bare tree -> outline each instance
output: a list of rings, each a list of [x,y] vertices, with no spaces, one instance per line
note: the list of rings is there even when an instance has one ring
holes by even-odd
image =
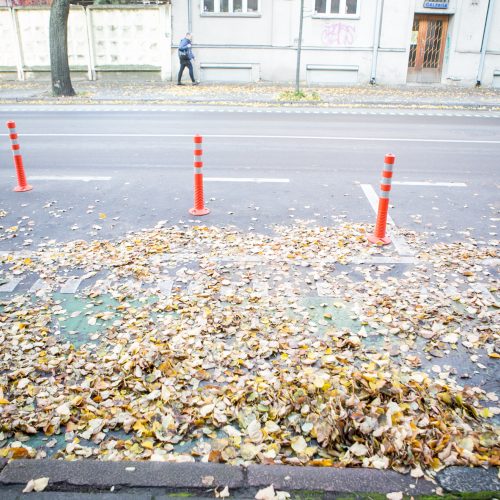
[[[67,24],[70,6],[70,0],[53,0],[50,15],[49,35],[50,43],[50,52],[52,83],[52,88],[54,96],[74,96],[75,92],[72,86],[68,60],[67,37]]]

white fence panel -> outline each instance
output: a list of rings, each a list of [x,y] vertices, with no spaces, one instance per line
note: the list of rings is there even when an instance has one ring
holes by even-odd
[[[15,69],[17,62],[17,44],[14,26],[10,9],[0,9],[0,39],[1,43],[0,58],[0,67],[5,68],[10,68]]]
[[[50,68],[49,28],[50,8],[18,8],[14,10],[19,27],[24,69],[37,68]],[[81,67],[88,65],[88,45],[84,7],[71,7],[68,22],[68,55],[70,67]]]
[[[129,67],[140,66],[161,67],[162,56],[160,52],[161,38],[165,36],[165,29],[161,29],[161,20],[160,11],[158,7],[148,8],[122,7],[117,8],[90,7],[88,11],[91,17],[93,49],[96,69],[113,66]]]
[[[24,68],[37,68],[50,66],[49,44],[49,22],[50,8],[16,8],[14,11],[18,23],[21,42],[21,49],[23,64]]]

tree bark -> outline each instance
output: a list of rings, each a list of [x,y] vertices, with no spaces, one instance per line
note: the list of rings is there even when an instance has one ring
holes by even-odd
[[[72,86],[68,60],[67,37],[67,24],[69,13],[70,4],[69,0],[54,0],[51,7],[49,31],[52,84],[52,91],[55,96],[74,96],[75,92]]]

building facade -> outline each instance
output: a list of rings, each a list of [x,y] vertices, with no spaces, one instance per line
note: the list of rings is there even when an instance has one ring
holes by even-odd
[[[137,78],[175,80],[179,65],[176,46],[188,30],[194,34],[195,69],[202,82],[292,82],[295,78],[301,0],[174,0],[162,4],[72,6],[68,23],[69,57],[72,72],[91,79],[133,75]],[[375,83],[392,85],[410,83],[435,83],[470,86],[477,83],[500,88],[500,0],[460,0],[438,1],[416,0],[304,0],[300,79],[312,85],[357,84]],[[48,32],[49,6],[14,6],[0,7],[0,36],[2,43],[0,54],[0,78],[49,77],[50,65]]]
[[[408,82],[473,85],[479,80],[482,85],[500,87],[500,0],[461,0],[439,1],[411,0],[305,0],[302,45],[301,80],[313,84],[336,84],[377,82],[383,84],[404,84]],[[193,31],[199,72],[202,81],[254,81],[289,82],[294,80],[299,26],[300,0],[187,0],[179,3],[174,0],[172,7],[173,40],[176,44],[186,31]],[[173,68],[177,68],[177,61],[174,54]]]

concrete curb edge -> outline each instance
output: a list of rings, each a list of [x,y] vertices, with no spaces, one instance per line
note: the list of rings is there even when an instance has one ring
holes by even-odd
[[[266,107],[292,109],[298,107],[317,109],[328,109],[345,108],[356,109],[360,108],[375,109],[392,109],[456,111],[483,111],[490,112],[500,110],[500,103],[473,103],[398,101],[383,102],[379,101],[353,102],[341,102],[279,101],[249,101],[210,99],[199,100],[156,98],[151,99],[95,98],[77,97],[70,100],[63,100],[55,98],[38,98],[34,97],[28,98],[10,98],[0,97],[0,105],[58,105],[62,106],[69,105],[97,105],[101,106],[117,104],[133,106],[138,105],[145,105],[153,107],[157,105],[188,106],[192,105],[229,107],[233,106],[242,107]]]
[[[344,468],[330,468],[251,465],[245,468],[218,464],[147,462],[107,462],[86,460],[72,462],[49,460],[16,460],[9,463],[0,462],[0,487],[25,486],[29,480],[44,477],[50,477],[48,490],[85,491],[109,491],[111,487],[120,488],[162,488],[169,491],[190,490],[202,493],[227,486],[233,491],[264,488],[273,483],[275,489],[291,492],[304,490],[331,493],[388,493],[401,491],[413,495],[435,493],[438,486],[450,492],[500,491],[500,484],[496,469],[486,469],[458,467],[451,467],[438,474],[436,483],[387,470]]]

